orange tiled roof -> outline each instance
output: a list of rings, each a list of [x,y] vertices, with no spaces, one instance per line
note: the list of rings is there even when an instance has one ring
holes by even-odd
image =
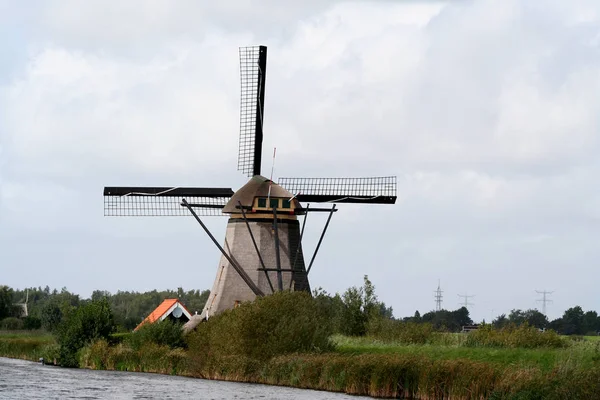
[[[148,323],[153,323],[159,319],[163,315],[176,303],[178,302],[178,299],[165,299],[162,303],[143,320],[134,330],[135,331],[139,329],[143,324]],[[187,310],[181,303],[180,305]]]

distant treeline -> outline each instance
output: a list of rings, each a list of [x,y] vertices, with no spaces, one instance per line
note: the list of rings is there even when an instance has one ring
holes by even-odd
[[[503,328],[511,325],[520,326],[526,324],[541,329],[550,329],[564,335],[596,335],[600,334],[600,317],[596,311],[585,311],[579,306],[575,306],[565,311],[562,317],[549,321],[545,315],[536,309],[523,310],[517,309],[512,310],[508,315],[502,313],[490,323],[496,328]],[[403,318],[404,322],[431,323],[436,330],[458,331],[461,326],[473,324],[469,316],[467,309],[463,307],[455,311],[449,311],[445,310],[429,312],[421,316],[417,310],[413,316]]]
[[[193,290],[185,291],[182,287],[175,290],[140,292],[119,291],[114,294],[98,290],[94,291],[90,299],[84,299],[64,288],[60,291],[47,287],[29,288],[28,308],[29,318],[23,318],[23,307],[15,305],[25,303],[27,296],[27,289],[18,290],[5,286],[0,286],[0,328],[9,329],[36,329],[42,327],[51,332],[70,309],[76,308],[90,301],[106,298],[113,313],[117,331],[123,332],[132,330],[155,308],[166,298],[178,298],[192,312],[201,312],[210,294],[209,290]],[[332,295],[319,288],[312,293],[330,308],[334,332],[352,336],[362,336],[368,331],[369,322],[375,316],[407,322],[431,324],[435,331],[459,332],[463,326],[474,324],[467,308],[463,307],[453,311],[445,310],[428,312],[422,315],[417,310],[412,317],[394,318],[392,308],[377,299],[373,285],[366,275],[362,287],[350,287],[341,294]],[[564,335],[596,335],[600,330],[600,318],[596,311],[585,311],[578,305],[565,311],[562,317],[551,321],[542,313],[534,309],[524,310],[512,310],[508,315],[502,314],[492,321],[492,325],[498,328],[514,325],[518,326],[526,324],[542,329],[551,329]]]
[[[182,287],[175,290],[140,292],[119,291],[114,294],[105,291],[95,290],[90,299],[83,299],[77,294],[71,292],[64,288],[59,291],[55,289],[51,290],[47,285],[45,288],[13,289],[7,286],[0,286],[0,328],[9,329],[36,329],[43,328],[49,331],[53,331],[70,309],[74,309],[91,301],[106,298],[111,308],[118,331],[131,331],[166,298],[179,298],[192,314],[196,312],[201,312],[211,291],[190,290],[186,292]],[[28,318],[24,317],[24,308],[18,304],[24,304],[27,298]]]

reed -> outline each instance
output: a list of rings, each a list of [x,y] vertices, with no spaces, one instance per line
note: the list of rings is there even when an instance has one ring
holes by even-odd
[[[186,367],[186,352],[180,348],[173,349],[165,345],[158,345],[154,343],[147,343],[136,349],[131,348],[129,345],[122,343],[112,346],[105,339],[100,339],[85,347],[80,351],[79,362],[80,367],[84,368],[100,370],[113,370],[139,372],[149,372],[167,374],[178,374],[185,375]]]
[[[289,386],[385,398],[442,399],[583,399],[600,398],[600,372],[598,368],[587,369],[558,367],[549,372],[533,367],[516,368],[469,360],[439,360],[407,355],[365,354],[357,355],[325,354],[288,354],[275,357],[268,361],[260,363],[242,356],[223,359],[219,365],[206,365],[203,371],[192,370],[190,374],[198,377]]]
[[[468,347],[485,347],[508,348],[563,348],[568,347],[569,343],[566,339],[562,337],[552,330],[541,332],[536,328],[525,324],[520,326],[510,325],[501,329],[495,329],[490,325],[486,325],[468,334],[464,345]]]
[[[55,360],[57,353],[57,346],[54,340],[51,336],[27,336],[14,334],[12,335],[0,336],[0,356],[3,357],[16,358],[33,361],[37,361],[41,358],[48,360]]]
[[[386,318],[374,318],[369,322],[367,336],[373,339],[388,343],[392,342],[406,344],[431,344],[439,341],[444,334],[435,331],[432,324],[428,323],[423,323],[405,322],[398,320],[394,320]]]

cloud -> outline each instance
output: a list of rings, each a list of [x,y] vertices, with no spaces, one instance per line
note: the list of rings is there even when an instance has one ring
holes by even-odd
[[[241,186],[245,179],[234,169],[237,152],[239,72],[237,46],[265,43],[269,47],[263,172],[270,170],[270,149],[277,146],[276,176],[341,176],[398,175],[398,205],[345,207],[335,216],[315,267],[314,283],[334,292],[359,283],[366,273],[400,316],[434,305],[431,294],[440,277],[446,290],[479,294],[474,312],[487,317],[488,308],[502,309],[534,307],[533,278],[550,289],[564,285],[565,270],[586,277],[599,254],[591,240],[599,235],[600,193],[597,188],[600,116],[600,14],[596,1],[558,2],[499,1],[455,2],[312,2],[304,3],[261,2],[215,3],[148,1],[110,5],[100,1],[48,3],[18,16],[32,20],[24,37],[27,41],[9,73],[0,72],[0,218],[10,231],[39,238],[52,227],[58,248],[80,237],[99,244],[77,255],[79,261],[91,253],[100,265],[105,247],[124,257],[129,250],[119,241],[131,239],[145,268],[158,268],[155,259],[178,252],[178,263],[202,253],[217,260],[214,250],[202,241],[188,253],[159,235],[196,234],[185,222],[102,220],[99,189],[106,184]],[[592,286],[573,280],[554,306],[565,310],[574,300],[599,309]],[[214,270],[203,271],[187,268],[203,288],[211,285]],[[12,283],[23,286],[27,280],[16,271]],[[134,271],[122,279],[133,287],[136,281]],[[310,238],[318,238],[320,226],[315,222]],[[224,221],[211,221],[218,233]],[[145,242],[151,250],[139,255]],[[510,288],[511,300],[502,291]]]

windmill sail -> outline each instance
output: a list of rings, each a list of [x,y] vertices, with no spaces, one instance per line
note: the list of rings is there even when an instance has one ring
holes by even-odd
[[[239,49],[240,63],[241,84],[240,129],[238,163],[238,170],[250,177],[260,175],[261,169],[263,130],[267,50],[266,46],[254,46],[250,47],[243,47]]]
[[[196,212],[200,215],[222,215],[221,210],[234,193],[231,188],[206,188],[164,187],[104,187],[104,216],[190,216],[189,210],[181,205],[181,201],[184,197],[187,202],[196,208]]]
[[[397,181],[396,176],[387,176],[383,177],[347,178],[280,178],[278,184],[290,192],[296,194],[296,198],[302,202],[358,203],[383,204],[395,204],[397,197]]]

